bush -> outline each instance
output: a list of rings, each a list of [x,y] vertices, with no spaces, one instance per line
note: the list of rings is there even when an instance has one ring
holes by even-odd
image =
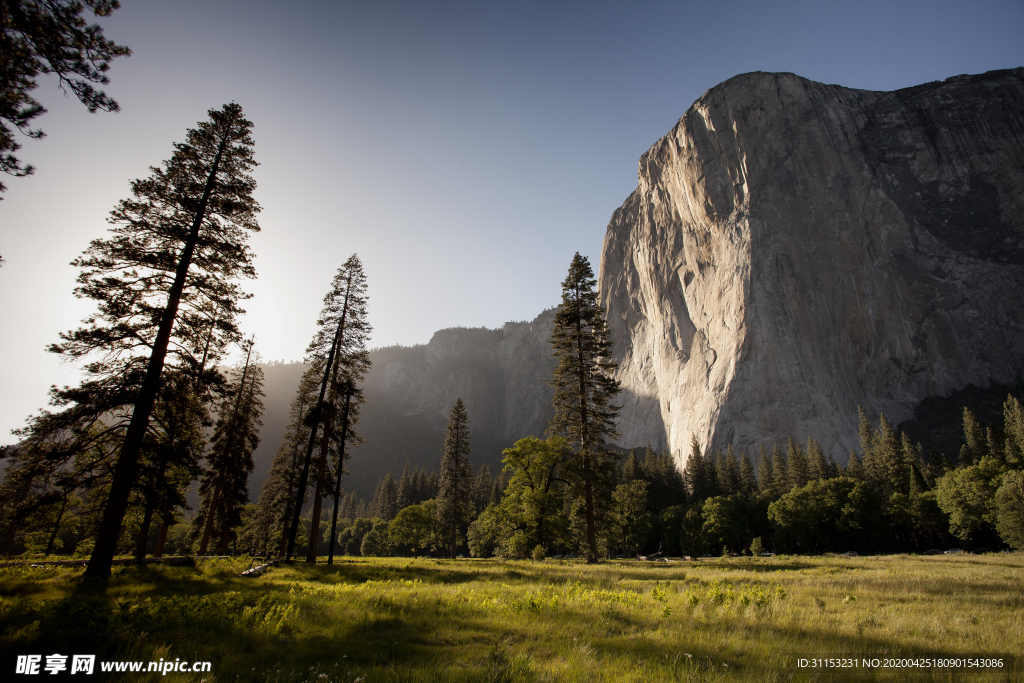
[[[546,557],[546,552],[542,545],[538,544],[532,551],[532,556],[535,561],[543,561]]]

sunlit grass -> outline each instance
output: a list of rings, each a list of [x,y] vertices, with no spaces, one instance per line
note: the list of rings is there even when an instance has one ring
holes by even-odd
[[[0,635],[8,664],[16,653],[95,653],[106,659],[211,659],[214,671],[203,676],[124,674],[132,680],[281,681],[564,681],[794,680],[865,680],[842,673],[823,675],[793,669],[797,655],[880,657],[934,654],[1024,654],[1024,554],[979,556],[793,557],[720,559],[699,563],[610,562],[590,567],[576,561],[515,562],[392,558],[344,558],[336,566],[279,565],[255,580],[237,577],[250,560],[212,560],[193,567],[119,566],[106,587],[81,582],[81,568],[0,567]],[[1022,680],[1024,663],[1002,673],[957,675],[917,672],[875,672],[875,678],[890,680]]]

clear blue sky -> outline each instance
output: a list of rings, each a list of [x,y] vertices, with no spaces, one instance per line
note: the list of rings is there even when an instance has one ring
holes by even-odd
[[[609,215],[635,188],[638,157],[669,129],[702,92],[739,72],[790,71],[811,79],[857,88],[889,90],[956,75],[1024,65],[1024,2],[543,2],[282,2],[124,0],[124,7],[102,22],[107,36],[132,48],[134,56],[114,62],[108,92],[122,104],[121,113],[89,115],[76,101],[62,97],[54,79],[41,78],[37,95],[50,111],[38,120],[49,136],[41,142],[26,141],[20,156],[39,167],[33,178],[11,180],[0,210],[0,317],[0,442],[45,402],[48,385],[76,381],[73,368],[62,367],[44,349],[91,310],[71,297],[76,271],[67,264],[106,229],[106,214],[128,191],[128,180],[146,175],[209,109],[236,100],[254,123],[263,233],[253,240],[259,274],[244,322],[267,359],[300,359],[311,334],[322,296],[336,268],[355,251],[367,264],[375,345],[425,343],[436,329],[458,325],[496,327],[508,320],[530,319],[559,300],[559,283],[577,249],[597,264]]]

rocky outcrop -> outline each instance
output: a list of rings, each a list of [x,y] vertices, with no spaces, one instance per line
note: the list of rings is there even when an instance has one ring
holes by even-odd
[[[612,217],[603,246],[599,284],[602,304],[607,307],[624,393],[620,443],[668,446],[682,467],[692,437],[714,449],[730,444],[753,454],[758,444],[814,437],[841,459],[857,444],[857,405],[899,423],[927,395],[942,395],[969,383],[1012,382],[1024,372],[1024,68],[952,79],[892,92],[869,92],[813,82],[791,74],[754,73],[737,76],[707,92],[640,160],[638,188]]]
[[[552,391],[546,384],[555,366],[549,342],[554,314],[554,309],[543,312],[531,322],[508,322],[499,329],[453,328],[437,331],[428,344],[409,347],[395,346],[370,351],[371,367],[363,386],[366,400],[357,429],[365,439],[365,445],[351,449],[343,486],[365,498],[372,495],[378,479],[390,471],[399,476],[407,459],[413,467],[438,470],[448,416],[457,397],[464,399],[470,419],[470,462],[477,468],[486,462],[495,474],[501,467],[502,450],[528,434],[542,436],[552,415]],[[271,461],[285,431],[289,406],[306,365],[293,363],[266,366],[266,408],[260,446],[254,456],[255,468],[249,480],[249,491],[254,500],[269,472]]]
[[[508,322],[499,329],[473,328],[453,328],[437,331],[426,345],[411,347],[389,347],[371,352],[372,365],[364,386],[368,407],[376,403],[404,416],[417,416],[443,430],[455,400],[461,397],[466,403],[472,431],[510,442],[527,435],[542,435],[552,414],[552,390],[546,385],[556,364],[551,354],[550,339],[554,315],[552,309],[541,313],[533,322]]]

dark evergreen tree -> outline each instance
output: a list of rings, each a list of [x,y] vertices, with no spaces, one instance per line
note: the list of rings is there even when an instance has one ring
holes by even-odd
[[[41,130],[31,128],[32,120],[46,111],[31,95],[40,74],[56,74],[62,91],[68,89],[91,111],[119,111],[118,103],[94,86],[110,83],[106,73],[113,58],[132,54],[129,49],[105,38],[101,27],[81,15],[87,7],[97,17],[107,17],[120,6],[117,0],[4,0],[0,5],[0,171],[16,177],[29,175],[34,172],[33,166],[23,164],[13,155],[20,147],[12,127],[31,139],[45,137]],[[0,194],[7,188],[0,182]]]
[[[691,439],[691,451],[686,461],[683,472],[683,476],[689,499],[692,503],[700,503],[707,498],[713,496],[712,483],[708,475],[709,464],[705,462],[700,445],[695,436]]]
[[[303,499],[310,477],[314,451],[319,444],[319,454],[312,477],[314,486],[312,520],[315,529],[319,525],[323,494],[340,490],[340,478],[344,470],[345,444],[350,441],[362,442],[352,428],[359,405],[363,399],[359,384],[369,367],[369,360],[365,345],[370,328],[366,318],[366,281],[359,258],[353,254],[338,270],[324,299],[324,304],[317,322],[318,328],[307,350],[307,360],[322,376],[317,403],[307,419],[310,435],[298,484],[297,499]],[[286,558],[290,560],[298,531],[301,506],[294,506]],[[330,467],[332,447],[338,454],[335,487],[331,487]],[[315,564],[318,550],[314,543],[309,545],[306,560]],[[329,542],[332,554],[334,542]]]
[[[251,127],[236,103],[209,112],[210,118],[187,132],[186,142],[175,145],[174,155],[146,179],[131,182],[132,199],[123,200],[111,214],[111,238],[97,240],[72,264],[82,268],[75,295],[96,301],[100,313],[85,320],[87,326],[65,334],[51,350],[73,360],[97,359],[86,364],[88,378],[81,391],[103,394],[104,390],[118,386],[132,412],[112,474],[107,501],[86,576],[107,578],[137,473],[140,453],[159,393],[164,367],[169,362],[183,373],[204,373],[196,380],[207,385],[218,375],[214,363],[199,362],[199,350],[209,345],[211,325],[218,331],[214,355],[239,336],[234,323],[238,301],[244,297],[233,280],[255,276],[247,243],[248,234],[259,230],[255,217],[260,208],[251,195],[256,185],[248,174],[253,167]],[[73,391],[57,390],[54,395],[56,402],[81,404]],[[211,309],[220,313],[211,322]]]
[[[862,482],[866,481],[866,477],[863,465],[860,459],[855,451],[851,451],[845,471],[845,476],[855,481]]]
[[[437,499],[437,513],[441,526],[445,529],[451,558],[455,558],[457,548],[458,526],[466,517],[470,503],[472,471],[468,462],[470,435],[468,424],[468,415],[464,402],[459,397],[451,410],[445,438],[441,462],[441,469]]]
[[[199,553],[205,555],[215,532],[219,532],[218,550],[225,551],[228,547],[231,529],[239,524],[241,509],[248,500],[247,479],[254,467],[253,454],[259,443],[259,432],[262,425],[264,372],[262,367],[251,358],[253,344],[250,340],[245,363],[234,370],[227,386],[227,393],[220,405],[219,414],[199,492],[205,498],[200,513],[195,519],[196,528],[203,528]]]
[[[807,445],[807,455],[809,476],[809,480],[823,480],[831,477],[829,464],[818,442],[812,438],[808,438]]]
[[[773,496],[777,498],[782,496],[790,490],[789,471],[788,463],[786,457],[777,444],[773,449],[771,458],[773,471],[772,479],[773,485]]]
[[[739,472],[740,490],[745,496],[750,497],[754,495],[758,488],[758,482],[749,455],[744,451],[740,460]]]
[[[397,500],[398,509],[400,510],[416,503],[412,471],[409,460],[407,458],[398,487]]]
[[[553,352],[558,361],[551,384],[554,389],[553,403],[555,414],[550,423],[549,433],[566,436],[577,456],[563,471],[583,498],[588,562],[596,563],[598,555],[595,521],[595,487],[602,486],[609,488],[611,484],[610,469],[614,464],[614,455],[607,450],[605,443],[616,436],[615,421],[620,408],[612,403],[615,396],[620,390],[620,385],[611,375],[618,365],[611,359],[612,346],[603,313],[597,302],[596,283],[588,260],[577,252],[571,262],[568,275],[562,284],[562,302],[555,316],[551,340]]]
[[[966,443],[960,453],[960,465],[968,465],[979,462],[981,458],[988,454],[988,441],[984,430],[972,411],[965,407],[963,414],[963,427]]]
[[[315,403],[318,380],[315,368],[310,367],[301,377],[296,394],[290,405],[289,420],[280,444],[273,458],[270,470],[259,495],[257,516],[260,524],[269,530],[274,529],[279,539],[277,552],[281,555],[285,553],[289,527],[295,502],[294,498],[302,463],[302,456],[309,438],[309,431],[305,418]],[[300,507],[305,506],[306,500],[298,501]]]
[[[763,498],[767,498],[771,497],[773,489],[773,468],[771,458],[763,444],[759,444],[759,451],[757,468],[758,486],[759,495]]]
[[[810,479],[807,455],[800,446],[796,444],[794,440],[790,438],[788,444],[788,469],[789,489],[800,488],[807,484]]]
[[[493,480],[487,463],[481,465],[473,485],[473,491],[472,495],[476,514],[480,514],[488,505],[490,501],[493,484]]]
[[[392,473],[389,471],[378,483],[371,505],[371,517],[389,521],[397,515],[398,509],[398,486],[395,481]]]
[[[635,450],[631,449],[623,465],[622,470],[621,480],[626,483],[634,481],[638,479],[645,478],[642,473],[640,464],[636,457]]]

